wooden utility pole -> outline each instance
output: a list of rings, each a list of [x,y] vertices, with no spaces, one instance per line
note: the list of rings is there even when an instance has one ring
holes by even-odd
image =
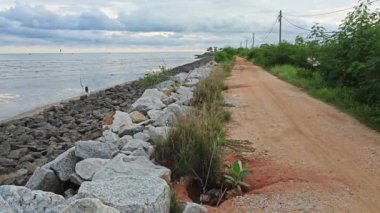
[[[246,43],[245,48],[248,48],[248,39],[246,39],[245,42]]]
[[[253,31],[252,36],[252,48],[254,48],[255,40],[255,34]]]
[[[242,41],[240,41],[240,49],[242,46]]]
[[[279,15],[279,45],[282,41],[282,10],[280,10]]]

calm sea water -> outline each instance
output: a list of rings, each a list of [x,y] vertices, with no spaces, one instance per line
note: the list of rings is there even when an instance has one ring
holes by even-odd
[[[131,80],[137,79],[147,72],[157,69],[159,65],[165,64],[169,67],[173,67],[194,61],[194,53],[115,53],[109,54],[96,53],[92,54],[0,54],[0,121],[30,110],[65,99],[77,96],[83,93],[80,81],[92,91],[102,89]]]

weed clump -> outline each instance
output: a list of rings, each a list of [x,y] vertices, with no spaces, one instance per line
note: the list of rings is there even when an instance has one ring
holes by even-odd
[[[185,116],[179,117],[174,125],[167,138],[154,141],[155,145],[155,159],[160,163],[168,167],[172,170],[173,179],[178,179],[184,176],[190,176],[197,180],[201,186],[203,192],[221,182],[223,173],[221,169],[222,151],[221,146],[226,143],[225,134],[223,127],[223,122],[231,117],[222,107],[223,98],[222,93],[224,86],[224,72],[220,64],[212,70],[209,76],[200,82],[194,92],[193,104],[194,108],[192,112]]]

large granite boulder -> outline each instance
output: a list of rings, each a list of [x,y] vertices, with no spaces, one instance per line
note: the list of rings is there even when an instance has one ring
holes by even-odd
[[[109,162],[109,159],[93,158],[88,158],[84,160],[77,163],[75,167],[75,171],[82,179],[87,180],[91,180],[94,174],[98,171]]]
[[[176,90],[176,94],[177,93],[181,95],[183,95],[192,94],[193,92],[191,88],[183,86],[181,86]]]
[[[152,156],[153,152],[153,147],[150,143],[137,139],[132,139],[123,147],[121,151],[127,154],[129,154],[133,156],[144,156],[148,158],[149,158]]]
[[[170,200],[170,189],[167,183],[160,178],[152,176],[126,176],[122,177],[118,177],[108,180],[90,181],[92,182],[84,182],[79,189],[78,192],[79,197],[96,198],[100,200],[106,205],[111,206],[117,209],[122,213],[133,213],[154,212],[161,213],[169,212]]]
[[[75,148],[74,146],[57,157],[56,159],[46,165],[50,165],[50,167],[57,175],[60,180],[65,182],[69,180],[72,173],[74,173],[75,167],[76,162],[77,164],[78,159],[75,154]],[[44,168],[46,168],[45,165]]]
[[[146,142],[150,140],[150,138],[149,134],[148,134],[144,132],[140,132],[133,135],[134,140],[135,139],[138,139]]]
[[[150,160],[145,157],[141,156],[128,156],[124,154],[118,154],[103,167],[99,171],[95,173],[92,179],[93,181],[104,180],[109,180],[115,177],[121,177],[133,175],[148,176],[153,176],[162,178],[170,183],[170,178],[171,172],[168,168],[158,165],[153,164]]]
[[[171,80],[166,80],[168,81],[164,81],[156,85],[155,88],[159,89],[160,90],[165,89],[163,88],[167,88],[174,84],[175,82]]]
[[[184,85],[185,86],[189,87],[193,87],[197,85],[199,82],[199,80],[195,78],[191,78],[193,79],[188,79]]]
[[[3,213],[13,213],[12,209],[8,203],[0,196],[0,211]]]
[[[133,123],[131,118],[129,114],[124,112],[118,111],[117,110],[113,116],[113,121],[110,127],[110,128],[113,132],[118,133],[121,128],[125,126],[131,125]]]
[[[85,198],[81,199],[75,200],[68,205],[68,206],[61,210],[62,213],[120,213],[120,211],[112,207],[103,204],[99,199],[93,198]]]
[[[163,101],[167,96],[163,93],[160,91],[156,89],[147,89],[143,94],[136,102],[132,104],[130,111],[132,112],[133,111],[146,112],[153,109],[161,109],[165,107],[165,104],[162,103],[162,99]]]
[[[163,111],[161,110],[153,109],[147,112],[147,113],[150,119],[155,120],[160,117],[163,113]]]
[[[11,208],[14,213],[22,213],[27,212],[40,213],[49,212],[48,209],[52,208],[65,202],[64,197],[50,192],[46,192],[37,190],[31,190],[25,187],[8,185],[0,186],[0,196]],[[0,212],[3,212],[2,208]]]
[[[133,124],[131,125],[122,127],[119,131],[119,136],[122,137],[126,135],[132,135],[143,131],[145,127],[143,125],[137,124]]]
[[[185,115],[186,111],[184,107],[186,106],[181,106],[175,103],[171,103],[167,108],[165,108],[163,112],[159,117],[155,119],[154,126],[172,126],[173,124],[176,120],[177,116]]]
[[[170,79],[173,81],[178,82],[176,83],[181,83],[185,82],[189,75],[188,73],[180,73],[176,75],[171,77]]]
[[[60,181],[56,174],[50,169],[49,169],[42,167],[36,169],[33,174],[29,179],[25,186],[30,189],[35,190],[39,190],[57,193],[61,193],[63,189],[63,185]]]
[[[103,136],[98,139],[97,140],[101,142],[108,143],[112,143],[114,141],[119,139],[119,138],[118,134],[115,133],[110,130],[106,130],[104,131],[103,131],[102,135]]]
[[[116,146],[115,146],[111,143],[105,143],[97,141],[80,141],[75,143],[75,155],[80,158],[84,159],[91,158],[99,158],[108,159],[112,158],[113,154],[118,151]]]
[[[126,135],[112,142],[112,144],[120,150],[121,148],[125,146],[125,145],[129,140],[133,139],[133,137],[129,135]]]

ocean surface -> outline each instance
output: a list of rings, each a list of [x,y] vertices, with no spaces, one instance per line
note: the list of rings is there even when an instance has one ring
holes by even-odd
[[[199,53],[187,53],[97,53],[73,54],[0,54],[0,121],[8,119],[17,115],[34,109],[39,107],[84,94],[81,84],[88,87],[90,91],[100,90],[118,84],[137,79],[146,73],[156,69],[161,65],[166,64],[167,67],[173,67],[194,61],[194,55]]]

